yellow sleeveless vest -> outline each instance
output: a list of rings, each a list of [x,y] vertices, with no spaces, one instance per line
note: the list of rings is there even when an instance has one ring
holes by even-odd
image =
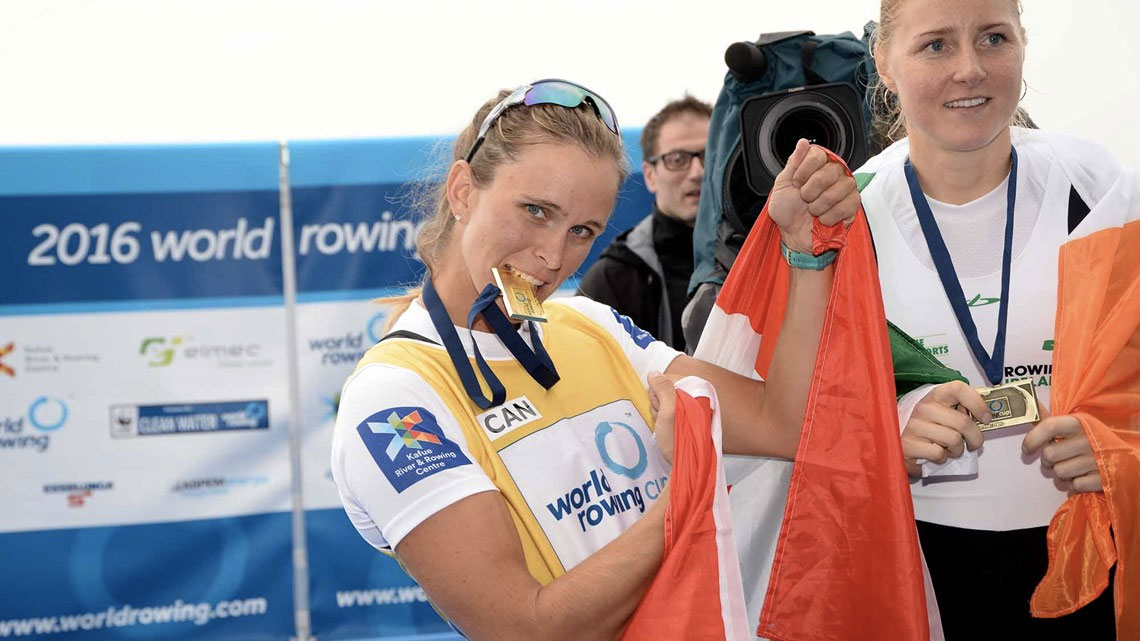
[[[515,360],[488,360],[488,364],[507,389],[507,400],[503,405],[484,412],[468,398],[444,346],[411,339],[384,340],[370,349],[357,365],[356,370],[377,362],[414,371],[435,390],[463,431],[468,451],[503,495],[518,531],[530,573],[544,585],[567,571],[501,454],[503,450],[552,426],[583,415],[589,417],[600,408],[632,405],[637,415],[622,419],[651,429],[648,391],[614,337],[580,312],[551,300],[546,305],[550,321],[544,326],[543,343],[562,379],[548,391],[541,387]],[[601,477],[592,472],[592,489],[585,486],[585,500],[611,490],[603,469]],[[563,506],[569,522],[575,520],[571,508],[571,493],[566,494],[565,505],[538,506],[553,513]],[[590,517],[602,518],[601,512],[587,514],[583,509],[576,516],[585,532]],[[581,499],[583,495],[576,487],[573,499]],[[624,506],[628,511],[630,503],[627,489]],[[650,456],[659,456],[649,442]],[[550,468],[557,468],[559,461],[550,461]],[[468,359],[478,372],[473,357]],[[583,428],[572,425],[580,433]]]

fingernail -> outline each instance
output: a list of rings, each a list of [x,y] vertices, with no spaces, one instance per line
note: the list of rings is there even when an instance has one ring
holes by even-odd
[[[992,419],[992,414],[988,412],[987,412],[983,415],[983,419],[982,422],[987,424],[992,422],[993,418]]]

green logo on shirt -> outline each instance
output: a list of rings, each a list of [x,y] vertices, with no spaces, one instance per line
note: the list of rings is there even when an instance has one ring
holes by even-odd
[[[979,293],[972,299],[967,301],[968,307],[977,307],[984,306],[1000,302],[1000,298],[988,298],[982,297]]]

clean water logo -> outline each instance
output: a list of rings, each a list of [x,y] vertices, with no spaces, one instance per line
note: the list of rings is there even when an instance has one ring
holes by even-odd
[[[256,430],[269,429],[268,399],[197,403],[174,403],[155,405],[143,405],[127,404],[109,406],[111,437],[119,438],[242,430]]]

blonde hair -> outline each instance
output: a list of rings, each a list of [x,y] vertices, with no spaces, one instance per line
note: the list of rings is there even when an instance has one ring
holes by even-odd
[[[628,176],[630,171],[621,138],[609,129],[589,104],[583,103],[574,109],[551,104],[540,104],[527,107],[513,106],[502,112],[489,130],[470,163],[474,184],[484,188],[493,181],[498,168],[504,164],[516,162],[527,147],[548,143],[574,144],[599,160],[612,162],[616,170],[617,188]],[[426,265],[429,277],[450,242],[455,223],[446,193],[446,180],[442,181],[428,193],[429,205],[420,207],[426,218],[417,238],[416,245],[420,258]],[[455,141],[448,166],[466,157],[484,120],[493,108],[512,92],[503,90],[480,107]],[[421,293],[422,286],[408,289],[401,295],[377,299],[373,302],[389,306],[392,310],[383,331],[388,332],[398,318]]]
[[[879,144],[884,147],[907,136],[906,121],[897,97],[886,86],[877,73],[868,91],[870,96],[873,117],[872,135]],[[873,58],[881,51],[885,51],[893,36],[896,21],[901,5],[907,0],[881,0],[880,11],[880,19],[871,37],[871,50]],[[1015,109],[1009,124],[1016,126],[1031,126],[1031,121],[1026,111],[1020,106]],[[1022,12],[1021,0],[1010,0],[1014,3],[1018,17]],[[1024,28],[1021,28],[1022,41],[1026,41]]]

